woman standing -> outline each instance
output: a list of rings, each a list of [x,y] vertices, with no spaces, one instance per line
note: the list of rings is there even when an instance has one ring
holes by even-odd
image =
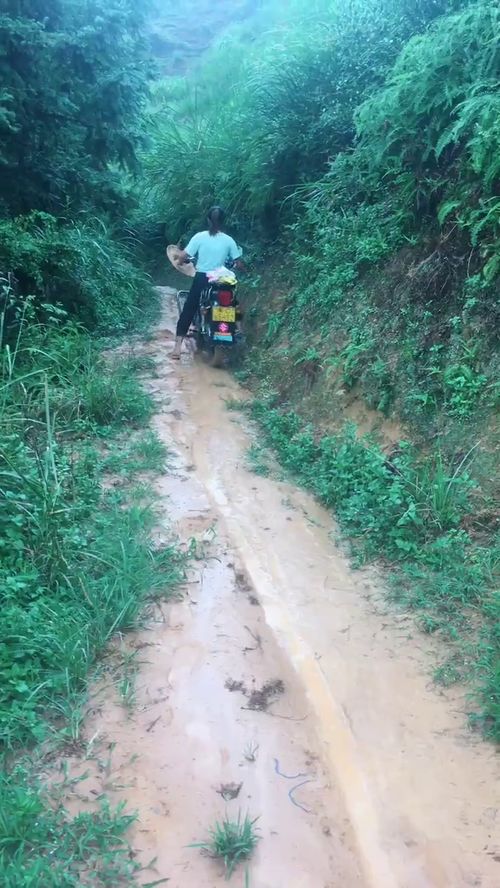
[[[200,304],[200,297],[208,282],[207,273],[223,265],[229,260],[237,260],[241,257],[242,252],[233,239],[221,230],[226,215],[220,206],[213,206],[207,216],[208,230],[199,232],[192,237],[185,249],[179,256],[180,263],[189,262],[192,258],[196,258],[196,272],[190,292],[185,302],[177,325],[175,345],[171,357],[175,359],[180,359],[182,344]]]

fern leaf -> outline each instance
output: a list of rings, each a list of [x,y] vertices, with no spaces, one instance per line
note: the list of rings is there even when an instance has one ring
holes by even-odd
[[[438,220],[441,227],[454,210],[461,206],[461,201],[457,199],[451,199],[442,203],[438,211]]]

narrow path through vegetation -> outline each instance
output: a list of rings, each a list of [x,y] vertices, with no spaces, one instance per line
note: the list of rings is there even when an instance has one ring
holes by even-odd
[[[486,0],[177,0],[10,0],[0,16],[0,880],[2,888],[220,887],[228,876],[248,888],[466,888],[496,888],[500,881],[498,774],[493,743],[500,741],[500,348],[500,3]],[[237,275],[245,344],[231,372],[215,372],[188,349],[177,366],[167,358],[176,319],[172,290],[155,284],[187,285],[187,278],[166,269],[166,245],[188,246],[214,208],[245,260]]]
[[[181,602],[159,607],[144,632],[130,637],[125,648],[135,655],[134,703],[130,710],[106,682],[95,689],[86,719],[87,756],[69,759],[71,777],[93,774],[80,783],[70,805],[76,811],[92,809],[101,793],[139,810],[131,841],[142,865],[155,861],[140,877],[142,885],[163,877],[175,888],[223,885],[223,868],[188,845],[205,839],[208,829],[227,812],[236,819],[238,810],[258,818],[260,841],[248,868],[251,886],[263,888],[284,884],[299,888],[333,888],[338,885],[419,888],[423,886],[494,886],[497,874],[496,815],[497,764],[493,751],[470,735],[463,725],[460,696],[450,692],[443,701],[428,686],[429,651],[415,644],[409,619],[386,609],[379,584],[368,573],[353,573],[334,541],[336,531],[330,515],[303,492],[283,481],[258,476],[247,467],[247,452],[255,432],[226,405],[243,392],[226,372],[208,369],[203,361],[187,352],[179,367],[167,358],[175,320],[175,298],[166,289],[164,319],[152,340],[141,345],[139,353],[154,360],[155,372],[146,384],[160,408],[152,427],[169,450],[169,469],[156,486],[177,533],[193,540],[191,569]],[[235,878],[243,885],[244,869]]]

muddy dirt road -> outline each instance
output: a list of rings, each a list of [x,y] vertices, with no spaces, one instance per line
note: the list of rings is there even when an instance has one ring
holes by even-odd
[[[112,693],[95,696],[85,731],[105,763],[78,789],[80,806],[104,789],[114,801],[124,798],[140,815],[131,840],[143,864],[155,857],[155,864],[141,875],[142,884],[166,877],[170,888],[219,888],[225,883],[220,866],[187,845],[205,838],[208,827],[225,813],[258,815],[261,841],[249,870],[251,888],[451,888],[500,886],[500,807],[498,773],[494,749],[473,739],[466,730],[458,698],[441,699],[429,683],[429,656],[408,620],[386,611],[366,575],[352,572],[334,541],[332,518],[307,495],[288,484],[256,476],[245,468],[245,452],[253,435],[239,414],[227,411],[225,401],[242,393],[226,372],[209,368],[188,350],[178,365],[168,359],[175,314],[173,297],[165,290],[165,316],[156,338],[141,347],[156,360],[157,376],[147,383],[160,404],[153,426],[172,452],[170,471],[161,479],[159,491],[179,537],[198,539],[199,560],[194,562],[183,600],[160,608],[150,626],[128,643],[140,653],[135,705],[129,713]],[[244,886],[244,873],[240,869],[231,884]],[[73,770],[86,770],[89,763],[74,761]]]

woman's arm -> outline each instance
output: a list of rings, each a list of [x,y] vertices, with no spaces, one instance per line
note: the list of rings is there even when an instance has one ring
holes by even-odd
[[[196,233],[190,240],[187,245],[185,249],[181,249],[179,256],[179,264],[186,264],[192,261],[197,255],[199,247],[199,243],[200,233]]]
[[[229,245],[229,258],[232,262],[234,267],[239,270],[245,271],[246,269],[244,262],[242,260],[242,250],[231,237]]]

